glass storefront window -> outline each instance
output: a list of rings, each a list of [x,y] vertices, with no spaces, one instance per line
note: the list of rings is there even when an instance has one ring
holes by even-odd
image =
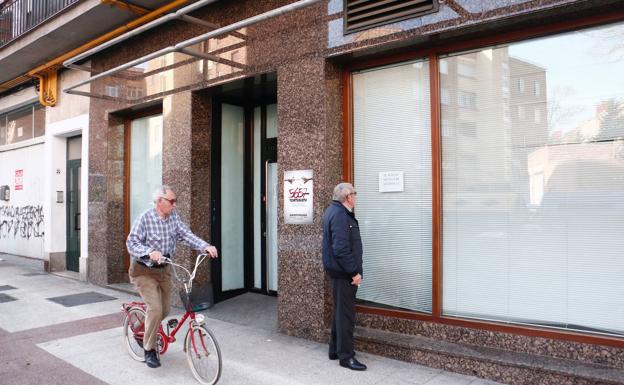
[[[624,25],[618,24],[517,43],[443,58],[448,69],[440,74],[440,87],[460,97],[441,103],[441,119],[464,135],[442,135],[443,243],[443,313],[447,315],[606,333],[624,333],[624,260],[621,256],[624,245],[624,84],[624,47],[621,43]],[[470,77],[457,75],[466,61],[469,56],[474,66]]]
[[[27,107],[7,114],[7,144],[15,143],[33,138],[33,116],[32,112],[33,108],[31,105]]]
[[[429,68],[428,61],[418,61],[360,72],[353,75],[354,115],[353,133],[354,149],[354,186],[358,193],[355,211],[358,219],[363,242],[365,283],[358,289],[358,299],[372,303],[424,312],[431,312],[432,266],[431,197],[431,158]]]
[[[162,115],[156,115],[154,116],[136,119],[131,122],[130,177],[130,227],[134,223],[135,219],[143,212],[153,206],[152,194],[162,183],[162,166],[163,130]]]
[[[45,135],[45,107],[38,104],[25,106],[5,114],[0,114],[0,146],[20,142]]]

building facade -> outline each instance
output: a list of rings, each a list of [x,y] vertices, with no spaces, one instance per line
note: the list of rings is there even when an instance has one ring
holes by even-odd
[[[155,25],[66,61],[64,96],[85,104],[82,155],[88,162],[85,190],[86,219],[85,280],[102,285],[127,281],[128,258],[123,244],[133,219],[150,204],[150,191],[164,182],[177,191],[179,213],[197,233],[219,247],[221,255],[202,275],[202,284],[212,286],[216,302],[250,291],[278,296],[279,331],[320,341],[327,339],[332,296],[321,266],[321,218],[336,183],[350,180],[358,192],[357,214],[364,244],[364,283],[358,291],[357,348],[401,359],[514,384],[611,384],[624,380],[624,263],[621,256],[624,221],[624,83],[624,8],[620,1],[591,2],[573,0],[482,2],[456,0],[405,2],[386,7],[381,2],[331,1],[200,1],[181,8],[175,21]],[[54,108],[46,109],[46,146],[51,128]],[[189,264],[194,255],[183,247],[176,257]]]

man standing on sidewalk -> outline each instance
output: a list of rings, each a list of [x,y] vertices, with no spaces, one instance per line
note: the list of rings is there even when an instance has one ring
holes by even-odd
[[[147,210],[137,218],[126,241],[126,245],[132,260],[129,270],[130,280],[136,287],[147,306],[143,347],[145,351],[145,361],[149,367],[154,368],[161,366],[155,349],[158,330],[163,319],[168,315],[171,305],[171,294],[172,286],[170,265],[159,263],[162,257],[170,257],[174,254],[177,240],[183,240],[192,248],[208,253],[213,258],[218,257],[217,249],[195,235],[181,220],[175,210],[177,199],[171,188],[165,185],[156,190],[153,195],[154,208]]]
[[[355,302],[357,289],[362,282],[362,243],[358,223],[353,212],[357,194],[350,183],[340,183],[334,188],[332,202],[326,210],[323,219],[323,262],[325,271],[331,278],[333,297],[333,308],[331,338],[329,345],[329,360],[338,359],[341,366],[354,370],[366,370],[366,366],[354,358],[355,354],[353,344],[353,336],[355,321]]]

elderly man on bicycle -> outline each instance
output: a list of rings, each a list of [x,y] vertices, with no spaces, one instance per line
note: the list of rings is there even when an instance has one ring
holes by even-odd
[[[156,190],[153,195],[154,207],[141,214],[134,223],[126,241],[126,245],[132,260],[129,270],[130,280],[136,287],[147,306],[147,311],[143,344],[145,352],[145,361],[150,368],[155,368],[160,366],[159,356],[156,352],[157,334],[162,320],[168,315],[171,305],[172,277],[170,264],[159,264],[162,257],[169,257],[174,254],[177,240],[181,240],[187,243],[192,248],[206,252],[213,258],[218,258],[217,249],[191,232],[188,226],[182,222],[175,210],[176,206],[176,195],[169,186],[164,185]]]

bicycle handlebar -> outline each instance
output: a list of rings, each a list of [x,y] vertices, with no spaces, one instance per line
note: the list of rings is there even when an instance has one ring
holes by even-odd
[[[157,263],[162,264],[169,264],[173,266],[174,275],[177,280],[185,285],[188,289],[190,291],[192,287],[192,283],[194,279],[197,272],[198,266],[205,260],[209,253],[200,253],[196,258],[195,265],[191,273],[188,269],[181,265],[173,262],[171,258],[162,256]],[[180,268],[189,276],[188,282],[182,280],[177,276],[175,266]],[[146,264],[149,262],[154,263],[149,257],[142,257],[141,259],[145,260]]]

